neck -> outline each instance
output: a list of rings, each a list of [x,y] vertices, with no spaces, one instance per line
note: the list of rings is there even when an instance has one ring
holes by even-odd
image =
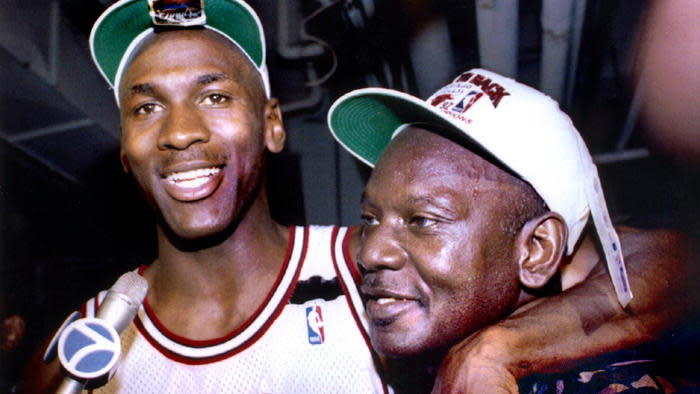
[[[149,303],[162,323],[171,331],[191,339],[209,339],[227,335],[251,316],[268,294],[281,270],[286,253],[288,233],[286,229],[271,218],[264,192],[242,213],[241,218],[230,229],[209,239],[185,242],[176,238],[161,225],[158,226],[158,259],[144,274],[149,281],[150,288],[148,296]],[[200,326],[203,321],[208,323],[205,328]]]
[[[432,351],[421,354],[399,358],[390,358],[386,359],[386,364],[387,374],[396,393],[427,393],[431,392],[440,364],[446,353],[442,348],[441,350]]]

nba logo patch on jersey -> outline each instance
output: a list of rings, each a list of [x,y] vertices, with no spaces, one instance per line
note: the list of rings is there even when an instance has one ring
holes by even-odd
[[[325,339],[324,330],[324,324],[322,312],[322,309],[320,305],[314,305],[316,306],[307,307],[306,310],[307,330],[308,334],[308,340],[311,345],[318,345],[323,344]]]

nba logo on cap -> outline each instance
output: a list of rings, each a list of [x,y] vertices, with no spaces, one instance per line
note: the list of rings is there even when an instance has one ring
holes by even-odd
[[[324,324],[323,319],[322,310],[320,305],[314,305],[316,306],[306,307],[306,315],[308,336],[308,340],[310,344],[314,345],[318,345],[323,343],[325,339],[324,330]]]
[[[106,375],[115,367],[121,352],[121,345],[119,336],[115,329],[104,321],[97,318],[83,318],[73,322],[65,328],[61,334],[58,345],[58,353],[61,364],[73,376],[83,379],[92,379]]]
[[[475,90],[470,90],[458,103],[451,108],[451,110],[460,114],[465,112],[475,104],[477,100],[479,100],[484,94]]]

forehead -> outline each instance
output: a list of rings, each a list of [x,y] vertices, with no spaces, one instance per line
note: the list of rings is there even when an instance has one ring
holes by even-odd
[[[520,180],[463,145],[420,127],[408,127],[397,135],[389,144],[379,159],[373,173],[380,175],[387,173],[404,172],[412,179],[423,178],[428,178],[436,181],[449,179],[454,180],[473,181],[477,180],[490,181],[487,183],[517,185]]]
[[[241,50],[229,40],[217,33],[207,29],[189,29],[187,30],[176,30],[154,33],[147,37],[129,61],[119,88],[126,84],[127,80],[137,78],[146,73],[150,75],[156,75],[178,69],[184,70],[195,65],[209,64],[214,67],[235,70],[237,74],[241,74],[241,80],[247,80],[256,81],[256,73],[251,62]]]

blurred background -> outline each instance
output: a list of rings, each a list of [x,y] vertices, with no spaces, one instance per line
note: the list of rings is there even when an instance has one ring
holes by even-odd
[[[327,130],[326,113],[333,100],[353,88],[380,86],[401,90],[425,98],[463,71],[479,66],[514,77],[553,96],[573,119],[598,164],[611,213],[618,222],[647,227],[672,225],[696,236],[699,219],[695,208],[700,189],[696,154],[688,147],[697,138],[693,135],[677,144],[666,143],[665,126],[691,112],[688,130],[696,130],[698,88],[661,63],[647,74],[660,77],[642,85],[639,64],[655,54],[638,43],[652,28],[647,24],[651,1],[636,0],[250,0],[265,28],[273,94],[281,100],[289,144],[282,154],[269,157],[268,186],[274,214],[283,224],[358,224],[360,194],[369,171],[338,147]],[[3,393],[37,341],[53,333],[65,316],[83,301],[111,285],[121,272],[151,262],[155,255],[154,220],[118,161],[119,121],[113,94],[95,69],[89,56],[88,37],[93,22],[109,4],[110,0],[3,0],[0,10],[0,300],[0,319],[18,314],[25,323],[23,334],[3,348],[0,368]],[[682,58],[692,37],[683,32],[661,43],[663,48],[681,52],[659,55],[661,59]],[[649,92],[661,92],[664,100],[653,102],[663,116],[647,116]],[[674,97],[671,87],[679,89],[688,99]],[[675,24],[662,23],[662,33]],[[690,73],[700,67],[680,68]]]

